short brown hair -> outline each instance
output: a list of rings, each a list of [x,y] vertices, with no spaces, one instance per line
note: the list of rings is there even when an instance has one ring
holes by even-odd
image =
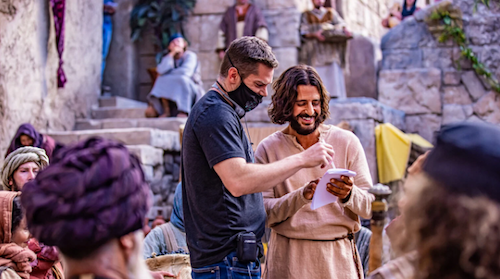
[[[223,59],[220,69],[220,75],[223,77],[227,77],[229,69],[232,67],[236,67],[242,79],[252,74],[257,74],[258,68],[258,63],[261,63],[270,68],[278,68],[278,62],[274,55],[270,46],[264,41],[255,37],[243,37],[233,41],[227,50]]]
[[[329,116],[329,95],[321,80],[320,76],[313,67],[305,65],[297,65],[290,68],[283,72],[273,85],[274,94],[272,97],[272,102],[268,112],[273,123],[280,124],[290,121],[293,116],[293,109],[298,95],[297,88],[300,85],[311,85],[316,87],[320,95],[321,105],[321,113],[319,117],[320,123],[324,122]]]

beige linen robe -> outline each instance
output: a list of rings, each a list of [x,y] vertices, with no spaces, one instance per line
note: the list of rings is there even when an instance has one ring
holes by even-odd
[[[358,272],[354,259],[353,246],[350,240],[346,239],[330,241],[361,229],[358,215],[367,218],[371,218],[371,203],[374,197],[366,191],[373,185],[364,151],[357,137],[352,133],[334,126],[326,125],[319,125],[320,139],[332,145],[335,153],[333,164],[323,169],[319,167],[303,169],[272,189],[264,193],[264,203],[267,215],[267,225],[272,229],[267,257],[266,266],[262,276],[269,279],[280,278],[312,278],[345,279],[358,278]],[[354,186],[350,198],[346,203],[336,202],[313,211],[310,206],[310,201],[304,199],[303,194],[304,187],[309,182],[323,176],[326,170],[333,167],[354,170],[358,174],[354,179]],[[304,150],[294,136],[278,131],[262,141],[258,147],[255,156],[258,163],[270,163],[298,153]],[[363,276],[361,265],[358,257],[359,273]]]

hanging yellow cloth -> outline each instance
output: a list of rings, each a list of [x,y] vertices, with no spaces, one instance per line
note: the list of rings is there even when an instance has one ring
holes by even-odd
[[[385,184],[393,181],[402,179],[405,174],[411,148],[411,141],[410,137],[394,126],[389,123],[379,124],[375,129],[376,145],[377,161],[379,178],[379,182]]]

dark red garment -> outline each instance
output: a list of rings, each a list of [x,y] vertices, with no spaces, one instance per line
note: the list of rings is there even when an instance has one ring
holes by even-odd
[[[57,277],[53,273],[53,268],[59,260],[57,248],[52,246],[47,246],[38,242],[35,238],[31,238],[28,243],[28,248],[37,254],[37,258],[32,264],[33,271],[30,274],[30,279],[53,279]],[[63,272],[61,269],[60,271],[61,275]]]
[[[254,5],[250,5],[246,11],[245,20],[245,25],[244,27],[243,36],[255,36],[256,31],[261,27],[266,27],[267,29],[267,24],[259,8]],[[237,35],[236,30],[237,19],[237,15],[235,6],[233,6],[228,8],[224,15],[220,25],[220,29],[224,32],[226,43],[225,41],[226,49],[230,44],[234,39],[235,40]]]
[[[59,65],[57,74],[58,76],[58,87],[64,87],[64,85],[67,81],[64,71],[62,67],[63,63],[62,57],[64,49],[64,32],[65,10],[65,4],[66,0],[50,0],[51,5],[54,17],[55,28],[56,34],[56,40],[57,48],[59,59]]]
[[[20,140],[21,135],[27,135],[33,139],[33,146],[44,149],[50,161],[52,159],[52,155],[55,148],[56,144],[55,140],[49,136],[39,133],[32,125],[28,123],[23,123],[18,129],[13,139],[12,140],[5,156],[6,157],[12,152],[17,149],[23,146]]]

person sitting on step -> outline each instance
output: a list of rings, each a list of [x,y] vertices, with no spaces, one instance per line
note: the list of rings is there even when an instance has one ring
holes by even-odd
[[[181,34],[175,34],[169,38],[168,52],[162,59],[156,70],[159,75],[157,78],[151,91],[147,97],[149,105],[145,113],[146,117],[186,117],[190,112],[193,105],[204,93],[201,79],[199,63],[197,56],[194,52],[187,50],[187,43]]]

